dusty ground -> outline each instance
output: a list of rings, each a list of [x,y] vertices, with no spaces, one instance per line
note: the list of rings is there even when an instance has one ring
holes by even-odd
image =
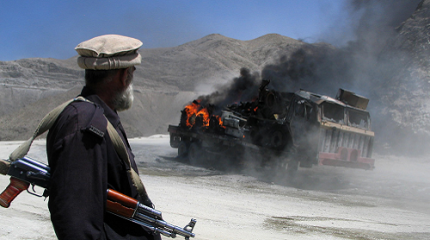
[[[162,211],[166,221],[183,227],[192,217],[198,220],[194,231],[197,239],[205,240],[224,239],[428,239],[430,232],[430,179],[428,175],[430,168],[430,158],[411,158],[375,155],[377,162],[375,171],[368,171],[318,166],[311,169],[300,169],[295,182],[289,182],[282,178],[268,178],[259,174],[249,175],[234,173],[226,173],[190,166],[175,159],[176,150],[169,147],[167,136],[154,136],[150,138],[133,139],[130,141],[137,157],[143,181],[157,209]],[[50,223],[46,201],[23,192],[12,204],[9,209],[0,209],[0,239],[56,239]],[[45,148],[43,140],[34,143],[29,156],[39,160],[45,160]],[[0,157],[5,159],[16,146],[18,142],[0,142]],[[5,188],[9,181],[8,177],[0,176],[0,188]]]

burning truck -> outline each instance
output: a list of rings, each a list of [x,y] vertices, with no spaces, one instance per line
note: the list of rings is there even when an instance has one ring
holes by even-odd
[[[201,100],[195,100],[182,110],[179,126],[169,125],[170,143],[171,147],[177,148],[179,157],[187,158],[192,165],[223,167],[225,168],[250,166],[258,168],[269,166],[276,169],[284,169],[290,172],[295,172],[300,167],[311,167],[315,165],[324,165],[363,169],[369,170],[374,168],[374,160],[372,156],[374,133],[371,129],[370,113],[366,110],[369,100],[350,91],[339,89],[336,99],[302,90],[295,92],[280,92],[268,89],[269,80],[263,80],[258,90],[258,96],[251,101],[237,103],[225,106],[221,111],[217,111],[217,106],[205,103]]]

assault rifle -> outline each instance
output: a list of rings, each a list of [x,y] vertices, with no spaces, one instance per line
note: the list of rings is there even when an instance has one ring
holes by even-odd
[[[183,236],[186,240],[196,235],[192,232],[196,223],[194,218],[183,228],[171,224],[164,221],[161,212],[152,208],[146,206],[138,202],[137,200],[111,189],[107,189],[107,203],[106,208],[107,212],[140,225],[153,231],[161,234],[165,236],[174,238],[178,235]],[[0,160],[0,174],[11,176],[10,183],[7,187],[0,195],[0,205],[6,208],[8,208],[13,200],[24,190],[33,195],[40,197],[49,197],[49,192],[48,190],[50,178],[50,170],[49,166],[45,164],[32,159],[28,157],[24,157],[12,162],[4,160]],[[43,194],[37,194],[34,188],[36,185],[45,189]],[[32,184],[32,191],[27,190]]]

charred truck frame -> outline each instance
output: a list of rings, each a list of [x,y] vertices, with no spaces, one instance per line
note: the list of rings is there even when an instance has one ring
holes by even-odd
[[[201,106],[198,100],[188,106],[182,111],[181,120],[178,126],[169,125],[170,141],[171,147],[178,148],[178,157],[188,157],[191,164],[195,165],[227,167],[249,165],[257,167],[268,166],[295,171],[299,167],[310,167],[314,165],[325,165],[364,169],[368,170],[374,168],[374,160],[372,156],[374,133],[371,129],[370,113],[366,111],[369,100],[350,91],[339,89],[336,99],[302,90],[295,92],[279,92],[267,89],[270,80],[263,80],[259,90],[258,97],[254,101],[226,106],[222,111],[221,116],[213,115],[213,106]],[[190,111],[190,107],[197,110]]]

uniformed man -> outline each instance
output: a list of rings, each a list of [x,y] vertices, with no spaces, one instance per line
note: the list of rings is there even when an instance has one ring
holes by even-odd
[[[105,212],[107,192],[108,187],[138,200],[149,207],[152,203],[146,194],[139,194],[128,171],[130,165],[137,173],[137,167],[126,135],[117,112],[125,110],[131,106],[133,99],[132,80],[136,65],[140,64],[141,57],[137,50],[142,44],[138,39],[117,35],[103,35],[81,43],[74,49],[79,53],[78,65],[85,70],[85,85],[80,95],[90,101],[75,101],[68,105],[59,116],[47,135],[47,153],[52,175],[51,179],[49,203],[48,204],[55,233],[59,239],[161,239],[159,235],[151,232],[138,225]],[[119,157],[107,132],[107,120],[111,123],[120,135],[128,152],[130,160],[129,164]]]

